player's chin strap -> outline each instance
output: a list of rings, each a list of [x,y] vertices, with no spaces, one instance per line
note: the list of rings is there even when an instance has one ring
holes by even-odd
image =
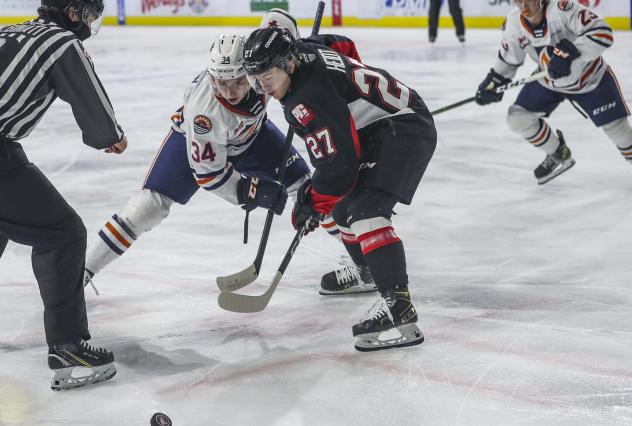
[[[487,90],[492,90],[497,93],[501,93],[507,90],[515,88],[529,83],[540,79],[548,76],[547,71],[542,71],[533,74],[529,76],[504,85],[499,86],[495,87],[491,87]],[[430,112],[433,116],[453,109],[466,104],[472,102],[477,98],[474,96],[455,103]]]

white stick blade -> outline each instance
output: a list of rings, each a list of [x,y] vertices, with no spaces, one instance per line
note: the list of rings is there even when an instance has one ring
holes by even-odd
[[[254,264],[252,264],[247,268],[239,272],[226,276],[217,277],[216,282],[219,288],[222,292],[229,291],[234,291],[244,287],[250,284],[256,280],[258,273]]]
[[[269,299],[266,294],[259,296],[254,296],[239,294],[228,292],[221,292],[218,297],[218,305],[223,309],[227,311],[239,313],[253,313],[262,311],[267,305]]]

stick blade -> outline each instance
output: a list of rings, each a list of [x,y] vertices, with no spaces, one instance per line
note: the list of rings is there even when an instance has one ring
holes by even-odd
[[[247,295],[228,292],[221,292],[218,297],[218,304],[222,309],[233,312],[242,313],[252,313],[259,312],[265,309],[268,304],[282,277],[283,273],[278,270],[269,288],[262,295]]]
[[[262,311],[267,306],[269,299],[265,295],[259,296],[253,296],[233,293],[229,292],[221,292],[218,297],[218,305],[223,309],[227,311],[239,313],[253,313]]]
[[[219,288],[223,292],[229,291],[228,292],[237,290],[242,288],[250,284],[255,281],[258,276],[258,271],[254,263],[242,271],[230,275],[218,277],[216,278],[216,282]]]

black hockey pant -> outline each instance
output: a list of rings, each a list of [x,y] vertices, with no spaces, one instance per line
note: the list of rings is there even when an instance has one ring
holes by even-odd
[[[460,8],[459,0],[447,0],[449,7],[449,11],[452,17],[456,30],[457,36],[464,35],[465,31],[463,16],[461,6]],[[436,38],[442,0],[430,0],[430,5],[428,14],[429,24],[429,36],[432,38]]]
[[[69,342],[82,338],[89,339],[89,335],[83,287],[83,275],[86,246],[86,230],[81,219],[38,168],[27,159],[19,143],[0,140],[0,248],[7,238],[14,242],[32,247],[32,265],[44,305],[44,321],[47,344],[53,344]],[[0,272],[0,282],[4,279]]]

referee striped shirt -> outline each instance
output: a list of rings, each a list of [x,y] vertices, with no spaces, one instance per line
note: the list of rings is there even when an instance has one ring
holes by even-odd
[[[69,103],[83,136],[84,143],[97,149],[104,149],[120,141],[123,136],[123,131],[117,123],[112,106],[87,54],[78,38],[49,19],[40,18],[21,24],[0,28],[0,136],[10,140],[18,140],[28,136],[57,97]]]

